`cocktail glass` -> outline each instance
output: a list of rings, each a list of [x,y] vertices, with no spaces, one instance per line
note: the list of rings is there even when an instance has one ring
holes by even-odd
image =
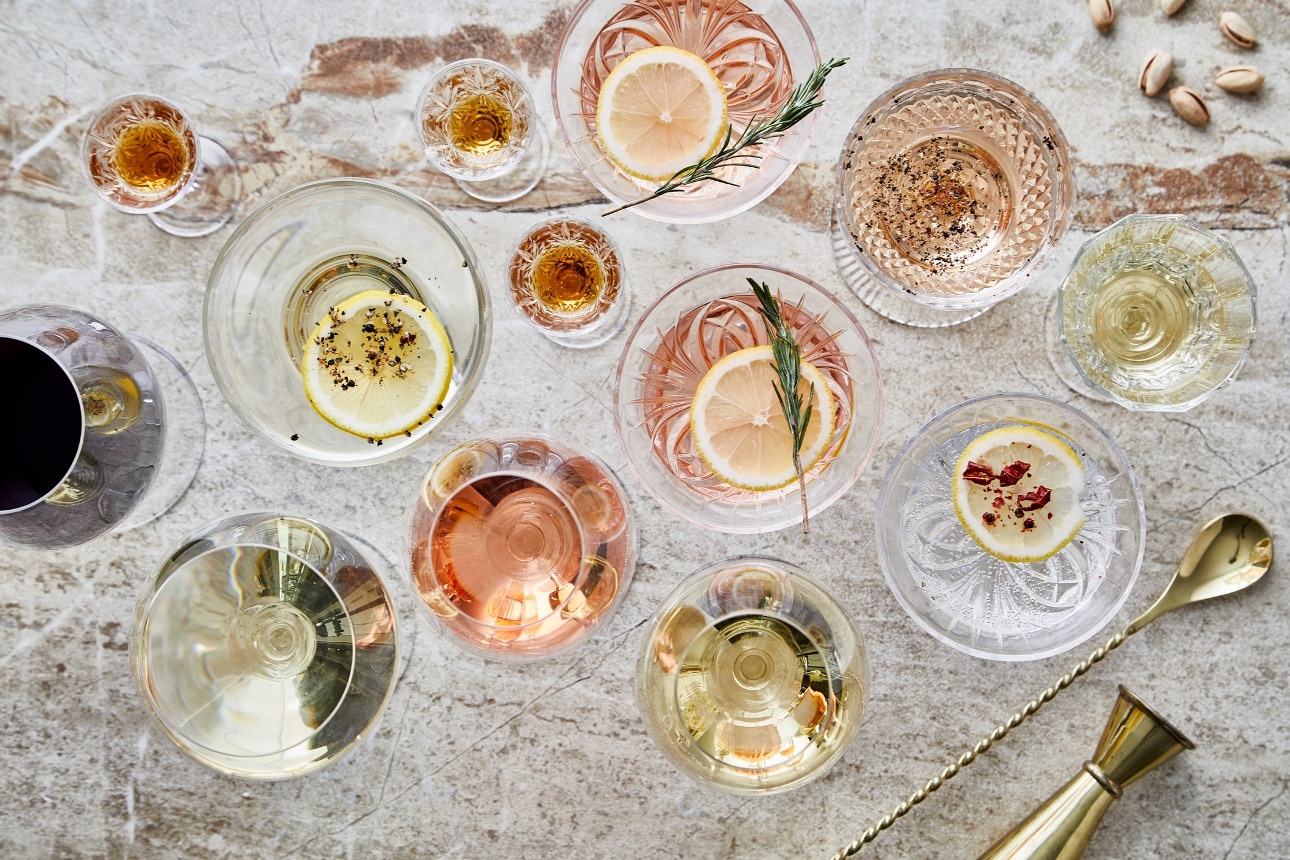
[[[785,103],[794,87],[820,64],[819,53],[807,22],[791,0],[584,0],[571,15],[559,43],[552,75],[552,95],[557,123],[568,148],[589,180],[612,201],[621,204],[648,196],[661,184],[635,178],[616,167],[600,148],[595,131],[596,107],[601,85],[615,65],[634,52],[661,45],[678,47],[700,56],[726,87],[729,119],[736,138],[753,119],[771,117]],[[722,219],[746,210],[767,197],[788,178],[805,153],[819,115],[813,114],[790,132],[757,150],[762,157],[759,168],[723,168],[719,177],[735,185],[705,182],[634,207],[633,211],[653,219],[677,223],[700,223]]]
[[[556,216],[539,222],[523,234],[512,249],[507,274],[508,296],[522,319],[556,343],[573,348],[587,348],[601,345],[613,337],[625,324],[631,305],[629,285],[622,255],[611,237],[592,222],[569,216]]]
[[[128,529],[147,523],[169,510],[191,484],[202,458],[205,430],[201,401],[188,374],[174,358],[149,341],[129,338],[107,323],[83,311],[52,305],[31,305],[0,312],[0,362],[7,370],[6,407],[0,411],[0,544],[25,549],[55,549],[79,545],[114,529]]]
[[[531,94],[518,76],[506,66],[480,57],[450,63],[424,87],[415,112],[427,157],[436,168],[454,179],[463,192],[486,202],[504,202],[520,198],[535,187],[545,171],[549,148],[546,134]]]
[[[390,459],[421,445],[464,409],[482,374],[490,339],[491,315],[486,286],[471,246],[455,225],[431,204],[393,185],[362,179],[333,179],[302,185],[263,205],[238,226],[217,258],[209,276],[204,315],[207,355],[216,381],[236,414],[263,438],[303,459],[330,465],[360,465]],[[351,296],[374,289],[404,294],[422,302],[445,328],[454,352],[452,380],[440,412],[407,434],[377,443],[334,427],[313,409],[305,392],[300,367],[306,341],[332,308]]]
[[[466,650],[496,661],[525,662],[548,658],[581,642],[613,614],[632,581],[637,549],[636,527],[622,486],[602,460],[581,447],[531,431],[509,431],[466,442],[444,455],[429,471],[411,511],[409,555],[412,586],[432,622]]]
[[[214,139],[197,133],[187,115],[176,105],[158,96],[134,92],[111,101],[93,116],[82,139],[82,163],[89,183],[102,199],[119,210],[133,214],[147,214],[156,226],[170,234],[183,237],[202,237],[220,228],[233,216],[242,197],[240,167],[229,151]]]
[[[1053,362],[1064,381],[1076,391],[1135,410],[1184,411],[1193,408],[1233,380],[1246,359],[1256,331],[1256,287],[1232,244],[1189,218],[1175,215],[1130,215],[1093,237],[1081,247],[1058,293],[1051,314],[1062,349]]]
[[[735,794],[767,794],[792,789],[820,776],[843,754],[861,724],[870,685],[868,656],[857,624],[824,586],[797,567],[774,559],[750,556],[721,560],[699,570],[675,588],[653,615],[641,645],[637,665],[637,702],[649,734],[674,767],[704,785]]]
[[[137,603],[130,650],[132,666],[141,696],[160,729],[186,754],[208,768],[245,779],[276,780],[311,773],[340,759],[373,729],[396,683],[398,642],[395,606],[381,577],[347,535],[309,519],[282,513],[258,512],[235,515],[209,524],[177,546],[151,576]]]
[[[1066,651],[1092,636],[1112,618],[1128,596],[1143,559],[1146,523],[1141,491],[1123,450],[1089,417],[1059,401],[1028,394],[997,394],[965,401],[933,418],[906,443],[888,471],[879,496],[876,521],[879,559],[888,583],[899,602],[918,625],[955,649],[989,659],[1013,661],[1037,659]],[[990,431],[1009,426],[1031,427],[1058,437],[1078,455],[1086,470],[1078,500],[1085,524],[1053,557],[1037,562],[1006,561],[987,553],[963,527],[953,501],[952,482],[959,459],[970,442]]]
[[[690,429],[690,408],[699,384],[713,364],[736,350],[768,343],[757,300],[748,283],[749,277],[767,285],[785,307],[785,317],[801,346],[803,360],[814,365],[828,380],[836,412],[833,439],[822,460],[805,475],[810,513],[821,513],[851,487],[868,463],[877,444],[883,409],[883,388],[877,360],[865,332],[850,311],[828,291],[801,275],[771,265],[733,264],[696,273],[673,286],[648,308],[630,335],[617,369],[615,396],[615,425],[627,462],[643,487],[671,512],[701,526],[735,534],[774,531],[802,521],[798,484],[767,491],[740,490],[720,480],[695,452]]]
[[[877,313],[908,326],[937,327],[962,323],[1022,289],[1045,262],[1070,226],[1074,196],[1073,169],[1066,139],[1049,111],[1019,85],[981,71],[946,69],[923,73],[899,83],[878,97],[854,123],[839,160],[832,241],[839,270],[856,295]]]

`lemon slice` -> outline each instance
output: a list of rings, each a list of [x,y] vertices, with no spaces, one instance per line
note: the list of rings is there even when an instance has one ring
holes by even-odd
[[[615,67],[600,87],[596,115],[596,133],[603,151],[622,171],[642,180],[661,182],[712,154],[717,149],[727,128],[726,92],[714,72],[698,55],[670,46],[657,46],[632,53]]]
[[[372,289],[358,294],[333,308],[308,339],[301,364],[304,389],[311,405],[325,420],[344,431],[373,441],[408,433],[431,418],[448,392],[453,366],[453,352],[447,333],[441,323],[423,304],[409,297]]]
[[[690,408],[691,434],[697,453],[719,479],[736,488],[758,491],[780,489],[797,480],[792,458],[792,438],[774,387],[779,378],[773,367],[772,347],[758,346],[731,352],[712,366],[700,382]],[[833,398],[825,376],[810,363],[802,361],[799,391],[805,395],[806,386],[812,387],[811,416],[800,454],[803,472],[809,471],[824,455],[834,434],[835,419]]]
[[[1009,562],[1039,562],[1057,554],[1080,530],[1085,520],[1078,499],[1084,483],[1085,467],[1079,455],[1059,437],[1033,426],[1017,425],[991,430],[971,442],[959,458],[951,482],[956,513],[965,530],[987,553]]]

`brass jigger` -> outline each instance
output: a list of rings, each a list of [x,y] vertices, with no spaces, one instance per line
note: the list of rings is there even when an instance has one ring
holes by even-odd
[[[1265,526],[1251,515],[1231,513],[1217,518],[1202,528],[1186,551],[1171,583],[1150,609],[1025,706],[926,784],[829,860],[842,860],[859,852],[864,844],[870,842],[1005,736],[1131,636],[1161,615],[1182,606],[1241,591],[1257,582],[1271,566],[1274,544]]]
[[[1084,764],[1079,774],[1035,810],[1029,817],[982,854],[978,860],[1074,860],[1082,856],[1089,841],[1111,803],[1121,796],[1123,788],[1185,749],[1194,749],[1194,744],[1121,684],[1119,695],[1092,759]]]

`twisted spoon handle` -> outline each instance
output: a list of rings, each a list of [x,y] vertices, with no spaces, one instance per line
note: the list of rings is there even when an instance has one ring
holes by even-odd
[[[1114,636],[1075,667],[1009,719],[1006,723],[1000,725],[919,790],[912,794],[898,807],[864,832],[860,837],[832,856],[829,860],[843,860],[858,853],[863,845],[874,840],[881,831],[888,828],[931,794],[1032,715],[1053,698],[1124,642],[1126,638],[1145,625],[1137,622]]]

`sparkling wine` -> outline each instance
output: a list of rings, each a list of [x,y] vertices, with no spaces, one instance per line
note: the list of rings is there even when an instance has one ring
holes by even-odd
[[[823,589],[800,570],[774,560],[748,557],[718,562],[688,578],[660,605],[643,645],[637,667],[638,699],[648,730],[670,759],[685,772],[722,790],[747,793],[785,789],[819,775],[848,745],[859,726],[867,694],[868,666],[859,634],[850,618]]]
[[[46,496],[63,482],[77,459],[82,439],[82,417],[76,385],[63,368],[46,352],[22,339],[0,336],[0,365],[8,381],[5,406],[0,411],[0,511],[9,511],[25,507]]]
[[[272,516],[189,542],[163,564],[141,602],[134,644],[136,672],[154,714],[173,739],[205,765],[245,778],[279,778],[323,766],[345,753],[373,721],[394,681],[394,614],[383,584],[345,539],[299,517]]]

